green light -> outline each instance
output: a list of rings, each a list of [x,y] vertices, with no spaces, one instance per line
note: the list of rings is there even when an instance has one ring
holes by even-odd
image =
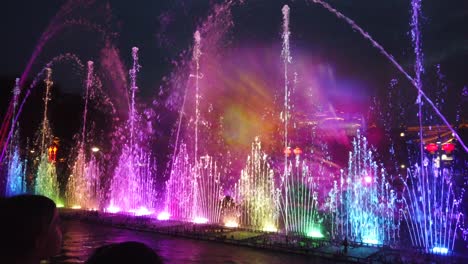
[[[315,228],[313,229],[307,233],[308,238],[309,237],[316,238],[323,238],[324,236],[321,232],[321,230],[317,228]]]
[[[58,208],[62,208],[65,206],[63,204],[59,203],[57,203],[56,206]]]

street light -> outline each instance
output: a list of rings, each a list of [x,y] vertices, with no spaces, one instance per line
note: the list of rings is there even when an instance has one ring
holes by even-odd
[[[95,153],[100,151],[101,150],[97,147],[95,146],[91,148],[92,152],[94,152]]]

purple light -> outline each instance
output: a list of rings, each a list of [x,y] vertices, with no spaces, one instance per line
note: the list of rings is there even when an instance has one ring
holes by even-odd
[[[167,212],[162,212],[158,214],[157,219],[161,221],[165,221],[170,219],[170,214]]]
[[[193,223],[198,224],[204,224],[208,222],[208,219],[203,217],[196,217],[193,219]]]
[[[141,206],[141,207],[135,210],[133,210],[129,211],[135,214],[135,216],[145,216],[153,214],[154,212],[149,210],[149,209],[143,206]]]
[[[112,213],[114,214],[120,212],[121,210],[120,208],[113,205],[111,205],[104,210],[107,212]]]
[[[369,183],[368,184],[372,182],[372,177],[370,176],[365,176],[364,179],[365,183]]]

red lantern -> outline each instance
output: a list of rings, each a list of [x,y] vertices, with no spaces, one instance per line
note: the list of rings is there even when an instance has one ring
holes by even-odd
[[[286,156],[290,156],[292,152],[291,149],[291,147],[287,147],[286,149],[285,147],[284,153]]]
[[[49,162],[52,162],[53,160],[53,149],[54,148],[50,147],[48,149],[48,154]]]
[[[298,147],[296,147],[293,152],[294,152],[294,153],[296,156],[302,154],[302,150]]]
[[[455,146],[455,145],[451,143],[447,143],[443,145],[442,146],[442,150],[443,150],[448,154],[452,152],[453,150],[454,152]]]
[[[426,150],[432,154],[434,154],[438,149],[438,145],[434,143],[430,143],[426,145],[425,148]]]

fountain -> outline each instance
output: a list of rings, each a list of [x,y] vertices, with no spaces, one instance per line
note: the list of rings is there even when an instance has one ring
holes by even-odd
[[[403,179],[406,189],[406,195],[402,198],[403,207],[402,211],[413,246],[420,248],[429,253],[446,254],[453,251],[456,237],[461,224],[462,215],[460,211],[463,192],[454,188],[453,168],[444,164],[441,151],[450,152],[454,150],[445,149],[445,144],[438,143],[440,151],[435,151],[429,147],[435,144],[429,144],[424,148],[424,143],[423,126],[422,102],[421,98],[422,86],[423,60],[420,24],[421,10],[421,0],[412,0],[412,9],[411,32],[414,47],[415,59],[415,81],[419,91],[417,100],[418,108],[419,131],[420,143],[419,147],[420,161],[408,170],[407,176]]]
[[[447,253],[453,251],[455,240],[457,236],[457,232],[463,223],[461,221],[463,216],[460,211],[463,192],[457,191],[453,185],[453,170],[449,167],[444,166],[440,153],[434,153],[429,157],[425,157],[423,165],[415,164],[413,169],[408,169],[408,174],[404,181],[407,192],[406,196],[400,201],[403,205],[402,212],[413,246],[418,247],[429,253]]]
[[[282,183],[284,186],[284,191],[285,195],[284,204],[285,226],[286,234],[290,228],[288,214],[289,216],[289,193],[288,195],[289,187],[289,180],[288,155],[286,151],[289,147],[288,130],[288,125],[290,117],[290,108],[289,103],[290,97],[289,84],[288,69],[288,65],[292,60],[290,53],[290,41],[289,20],[290,10],[289,6],[285,5],[282,9],[283,17],[283,32],[282,36],[283,40],[283,45],[282,54],[284,66],[284,104],[283,111],[281,114],[281,118],[284,124],[284,143],[284,170],[282,178]]]
[[[190,158],[186,144],[181,142],[177,149],[178,139],[176,139],[176,147],[170,173],[169,179],[166,183],[166,193],[164,207],[164,211],[160,213],[161,218],[169,218],[194,222],[195,223],[220,223],[221,219],[221,207],[222,189],[220,175],[218,166],[212,157],[208,155],[199,157],[199,138],[200,112],[200,94],[199,79],[203,78],[200,72],[201,42],[200,32],[196,31],[194,35],[194,45],[192,59],[194,63],[195,73],[190,75],[195,81],[195,110],[194,133],[193,158]],[[181,112],[185,110],[183,105]],[[178,131],[180,130],[180,118]]]
[[[400,236],[399,218],[396,209],[396,195],[394,191],[387,180],[387,176],[384,169],[380,167],[374,159],[374,155],[367,142],[367,139],[358,132],[356,137],[353,141],[353,149],[349,154],[349,161],[347,170],[342,170],[339,182],[335,181],[334,186],[330,193],[330,198],[331,202],[330,213],[332,217],[332,237],[339,239],[346,237],[352,241],[368,244],[380,245],[384,244],[388,245],[397,242]]]
[[[53,200],[58,204],[61,204],[59,197],[59,186],[57,180],[57,176],[55,164],[55,160],[57,148],[51,144],[53,144],[53,138],[48,118],[48,103],[50,100],[50,90],[53,84],[51,79],[52,71],[50,68],[46,68],[46,77],[45,81],[46,89],[44,99],[44,115],[40,132],[40,150],[39,163],[36,174],[35,185],[35,193],[41,195],[48,197]]]
[[[138,47],[132,48],[133,66],[130,72],[131,86],[130,84],[131,98],[129,116],[126,124],[128,127],[128,137],[121,150],[121,153],[110,184],[109,197],[109,202],[106,211],[114,213],[121,212],[131,213],[137,215],[148,215],[154,213],[155,206],[156,192],[154,184],[154,178],[156,171],[155,161],[150,152],[146,150],[148,147],[144,145],[145,141],[140,129],[140,117],[135,106],[135,95],[138,88],[136,84],[137,73],[140,67],[138,63]]]
[[[25,173],[26,169],[27,161],[22,162],[19,147],[19,133],[18,124],[12,122],[11,127],[11,133],[13,134],[13,138],[10,143],[8,154],[6,191],[5,194],[7,197],[16,195],[21,194],[26,192]],[[19,84],[19,80],[17,77],[13,93],[13,116],[16,114],[20,92]]]
[[[66,192],[65,194],[67,205],[74,208],[86,208],[91,209],[99,208],[100,183],[99,176],[99,168],[95,157],[93,155],[89,161],[87,161],[86,133],[87,133],[86,129],[88,106],[88,102],[93,84],[93,62],[88,60],[88,68],[85,93],[85,102],[83,114],[83,122],[80,140],[77,145],[78,147],[76,159],[73,165],[71,174],[69,177]]]
[[[423,90],[423,58],[420,32],[421,0],[413,0],[411,32],[416,58],[414,78],[407,74],[392,56],[351,20],[321,0],[312,0],[344,19],[384,54],[408,79],[417,89],[419,140],[417,161],[405,173],[398,169],[391,176],[378,160],[378,154],[359,130],[351,143],[347,166],[338,173],[326,175],[328,182],[321,181],[325,163],[313,155],[316,145],[327,145],[316,137],[307,137],[307,153],[298,147],[290,148],[300,140],[296,138],[295,107],[294,92],[297,76],[292,86],[290,38],[290,8],[286,4],[283,8],[281,66],[283,86],[280,93],[280,107],[260,111],[280,112],[281,127],[273,132],[281,139],[267,151],[263,150],[259,137],[255,137],[245,164],[239,176],[232,167],[222,171],[223,166],[229,167],[234,158],[246,158],[240,154],[233,158],[230,153],[209,153],[207,145],[220,141],[212,140],[203,128],[211,125],[202,107],[213,108],[212,103],[203,101],[210,94],[201,89],[211,85],[209,80],[200,84],[203,77],[201,69],[211,69],[205,66],[205,54],[202,58],[202,33],[205,38],[210,32],[201,29],[194,34],[193,52],[190,59],[191,70],[185,72],[189,83],[186,88],[192,94],[193,106],[190,113],[185,109],[186,93],[179,114],[173,155],[165,184],[165,193],[162,203],[158,205],[155,156],[148,142],[152,135],[144,129],[144,120],[137,103],[137,75],[140,69],[137,47],[132,48],[133,65],[129,72],[130,80],[128,118],[121,127],[114,128],[113,149],[118,151],[102,154],[98,150],[90,152],[90,128],[87,124],[90,93],[96,84],[93,63],[89,62],[85,88],[83,120],[65,195],[67,206],[74,208],[98,209],[102,204],[106,212],[143,216],[152,215],[161,207],[157,220],[174,220],[199,224],[221,224],[227,227],[279,233],[267,235],[263,237],[294,237],[309,241],[313,238],[328,238],[332,241],[341,241],[345,238],[353,242],[369,245],[405,245],[405,235],[411,244],[427,253],[447,254],[454,251],[456,238],[461,234],[464,218],[461,213],[463,190],[455,187],[453,169],[442,161],[442,149],[448,142],[436,143],[437,151],[424,150],[423,117],[423,100],[427,100],[444,122],[449,124]],[[59,191],[55,164],[56,150],[48,118],[48,103],[52,86],[51,69],[46,67],[46,84],[44,117],[41,125],[39,143],[40,149],[36,174],[35,193],[47,196],[59,203]],[[19,145],[17,120],[22,104],[17,113],[19,86],[18,81],[14,91],[14,107],[7,114],[14,117],[9,134],[11,141],[7,150],[8,172],[6,195],[11,196],[25,191],[24,177],[26,164],[22,163]],[[400,193],[396,191],[395,179],[401,179],[405,189]],[[276,152],[279,144],[285,155],[269,156],[266,152]],[[185,137],[180,137],[182,120],[186,121]],[[103,197],[100,192],[108,188],[107,197]],[[385,127],[387,135],[391,133],[391,127]],[[272,114],[276,123],[279,116]],[[463,141],[459,140],[461,146],[466,150]],[[396,164],[396,156],[392,166]]]
[[[284,155],[284,170],[281,179],[281,189],[282,193],[280,201],[281,210],[281,215],[284,222],[284,230],[287,235],[290,232],[303,236],[318,238],[324,238],[321,229],[321,224],[322,220],[319,216],[318,209],[318,198],[317,185],[312,172],[304,159],[301,159],[302,150],[299,148],[292,150],[290,146],[291,142],[289,128],[292,122],[291,103],[291,96],[292,92],[290,88],[289,73],[289,65],[292,61],[290,46],[290,31],[289,27],[290,17],[290,9],[288,5],[284,5],[282,9],[283,18],[282,49],[282,55],[284,70],[284,101],[283,110],[281,114],[281,120],[284,125],[283,131]],[[295,157],[293,161],[290,160],[293,153]]]
[[[158,218],[166,220],[170,218],[189,221],[192,219],[192,212],[194,196],[194,189],[193,187],[194,181],[192,173],[192,167],[189,162],[189,158],[185,144],[181,144],[177,155],[172,162],[172,168],[170,177],[166,184],[166,191],[164,212],[160,213]]]
[[[201,157],[195,169],[194,175],[196,175],[194,186],[195,193],[193,209],[193,220],[195,223],[199,222],[220,223],[221,219],[221,207],[222,191],[219,168],[213,158],[207,155]]]
[[[275,184],[274,173],[268,162],[268,156],[262,151],[260,139],[257,137],[252,145],[251,153],[247,159],[246,167],[241,171],[241,176],[234,188],[234,199],[238,207],[239,213],[239,218],[237,222],[240,226],[270,232],[277,232],[279,228],[279,221],[280,193]]]
[[[288,177],[283,184],[283,189],[288,188],[287,196],[284,189],[281,199],[281,213],[284,220],[286,233],[291,232],[298,235],[316,238],[323,238],[322,224],[323,220],[319,211],[319,199],[318,185],[315,179],[319,172],[315,170],[315,167],[308,165],[307,161],[301,158],[300,150],[296,148],[294,161],[288,160],[287,173]],[[289,206],[287,211],[283,208],[287,203]]]

